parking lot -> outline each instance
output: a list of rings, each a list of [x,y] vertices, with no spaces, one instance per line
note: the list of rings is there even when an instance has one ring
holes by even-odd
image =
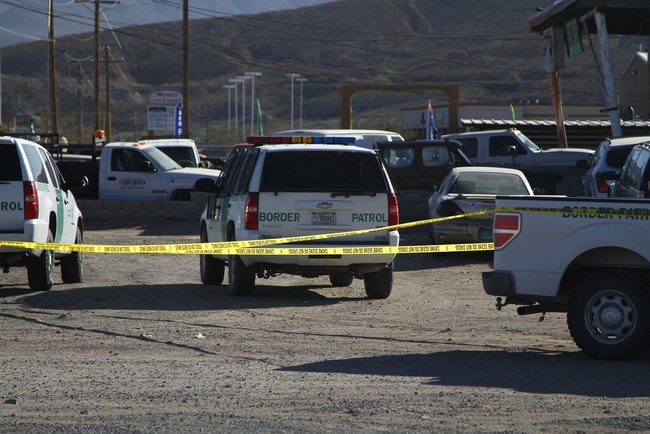
[[[198,257],[186,255],[85,255],[85,283],[64,285],[58,276],[50,292],[29,292],[25,269],[13,269],[0,280],[0,357],[3,374],[0,378],[0,426],[4,432],[433,432],[625,432],[650,430],[650,357],[630,362],[596,362],[578,351],[568,333],[564,314],[518,317],[511,305],[499,313],[481,287],[481,272],[490,268],[491,253],[401,255],[396,259],[394,292],[387,300],[368,300],[359,279],[349,288],[332,288],[327,278],[307,279],[288,275],[266,281],[260,279],[253,297],[229,297],[226,286],[206,287],[199,282]],[[149,225],[91,226],[85,233],[86,244],[146,244],[198,242],[197,222],[164,221]],[[425,244],[429,240],[425,227],[404,230],[401,244]]]

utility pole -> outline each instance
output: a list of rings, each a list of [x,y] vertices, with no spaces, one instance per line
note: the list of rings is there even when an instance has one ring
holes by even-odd
[[[307,81],[307,79],[302,77],[300,77],[295,80],[300,83],[299,100],[299,108],[300,126],[301,130],[303,127],[303,83]]]
[[[190,109],[189,96],[189,33],[188,29],[189,21],[189,0],[183,0],[183,93],[182,124],[183,135],[189,137],[190,129],[190,118],[189,113]]]
[[[94,40],[95,38],[94,57],[95,64],[94,73],[94,86],[95,108],[95,130],[100,130],[100,107],[99,84],[100,65],[99,50],[100,45],[99,22],[99,16],[100,0],[95,0],[94,13]]]
[[[222,85],[222,88],[227,89],[228,93],[228,110],[227,108],[228,116],[228,133],[230,136],[231,132],[231,90],[236,87],[234,86],[236,85]]]
[[[110,99],[110,91],[109,58],[109,48],[106,44],[104,47],[105,55],[105,84],[106,90],[105,113],[106,142],[110,142],[111,132],[111,122]]]
[[[294,128],[294,79],[300,76],[300,74],[294,73],[289,73],[285,75],[290,78],[291,105],[291,116],[290,129]]]
[[[55,52],[54,27],[54,6],[53,4],[54,0],[49,0],[49,28],[48,32],[49,44],[49,91],[50,107],[51,123],[52,121],[51,130],[53,134],[58,134],[58,120],[56,96]]]
[[[260,76],[263,74],[260,72],[246,72],[245,75],[251,77],[251,104],[250,113],[251,125],[250,134],[253,135],[255,134],[254,128],[255,120],[254,110],[255,104],[255,76]]]

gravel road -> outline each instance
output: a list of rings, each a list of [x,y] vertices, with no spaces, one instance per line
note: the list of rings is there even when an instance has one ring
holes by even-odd
[[[197,256],[85,254],[85,283],[62,284],[58,272],[53,290],[46,292],[29,292],[25,269],[13,269],[0,279],[0,431],[16,433],[91,432],[170,433],[174,432],[299,433],[430,432],[461,433],[526,432],[589,433],[650,432],[650,357],[630,362],[596,362],[577,350],[569,336],[564,314],[518,317],[510,305],[499,313],[481,287],[481,272],[490,268],[491,253],[403,255],[396,260],[394,293],[386,300],[367,300],[362,281],[355,280],[350,288],[332,288],[326,278],[306,279],[287,275],[259,281],[253,297],[229,297],[224,286],[210,287],[200,284]],[[147,226],[95,227],[86,231],[85,243],[128,244],[198,242],[196,224],[169,222]],[[428,237],[421,227],[402,232],[403,244],[425,244]]]

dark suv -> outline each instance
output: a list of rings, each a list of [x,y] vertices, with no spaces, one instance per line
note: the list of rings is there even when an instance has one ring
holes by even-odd
[[[417,190],[436,191],[452,167],[469,166],[473,165],[466,155],[461,150],[461,144],[454,140],[439,141],[422,140],[418,141],[388,142],[381,142],[377,145],[388,167],[389,172],[398,190]]]
[[[617,197],[650,198],[650,143],[644,143],[634,147],[630,153],[622,169],[621,173],[620,180],[616,182],[610,192],[610,196]]]

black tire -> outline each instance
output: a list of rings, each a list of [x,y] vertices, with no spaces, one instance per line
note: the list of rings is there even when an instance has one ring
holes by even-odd
[[[253,269],[246,267],[238,255],[229,255],[228,274],[229,292],[231,295],[242,296],[248,296],[252,294],[254,289],[256,275]],[[230,230],[228,238],[229,241],[235,241],[234,231]]]
[[[61,271],[62,281],[65,283],[79,283],[83,281],[83,267],[82,252],[72,252],[61,259]],[[75,244],[81,244],[83,241],[83,235],[81,230],[78,226],[77,229],[75,239]]]
[[[372,299],[387,299],[391,293],[393,284],[393,264],[391,263],[385,268],[376,272],[364,274],[364,285],[367,296]]]
[[[225,272],[225,263],[211,255],[200,255],[200,275],[202,283],[206,285],[220,285],[223,283]],[[200,235],[200,242],[204,243],[208,242],[207,233],[205,228],[202,228]]]
[[[335,287],[349,287],[352,283],[354,278],[353,274],[349,273],[341,273],[337,274],[330,274],[329,277],[330,283]]]
[[[52,250],[43,250],[39,256],[30,258],[27,268],[29,285],[31,290],[36,291],[47,291],[51,289],[53,285],[54,261],[54,254]],[[46,242],[51,243],[53,239],[52,233],[49,229]]]
[[[612,270],[605,270],[592,274],[584,279],[572,295],[567,316],[567,321],[570,333],[578,347],[594,358],[609,360],[620,360],[633,358],[646,350],[650,339],[650,300],[647,287],[642,280],[632,273]]]

